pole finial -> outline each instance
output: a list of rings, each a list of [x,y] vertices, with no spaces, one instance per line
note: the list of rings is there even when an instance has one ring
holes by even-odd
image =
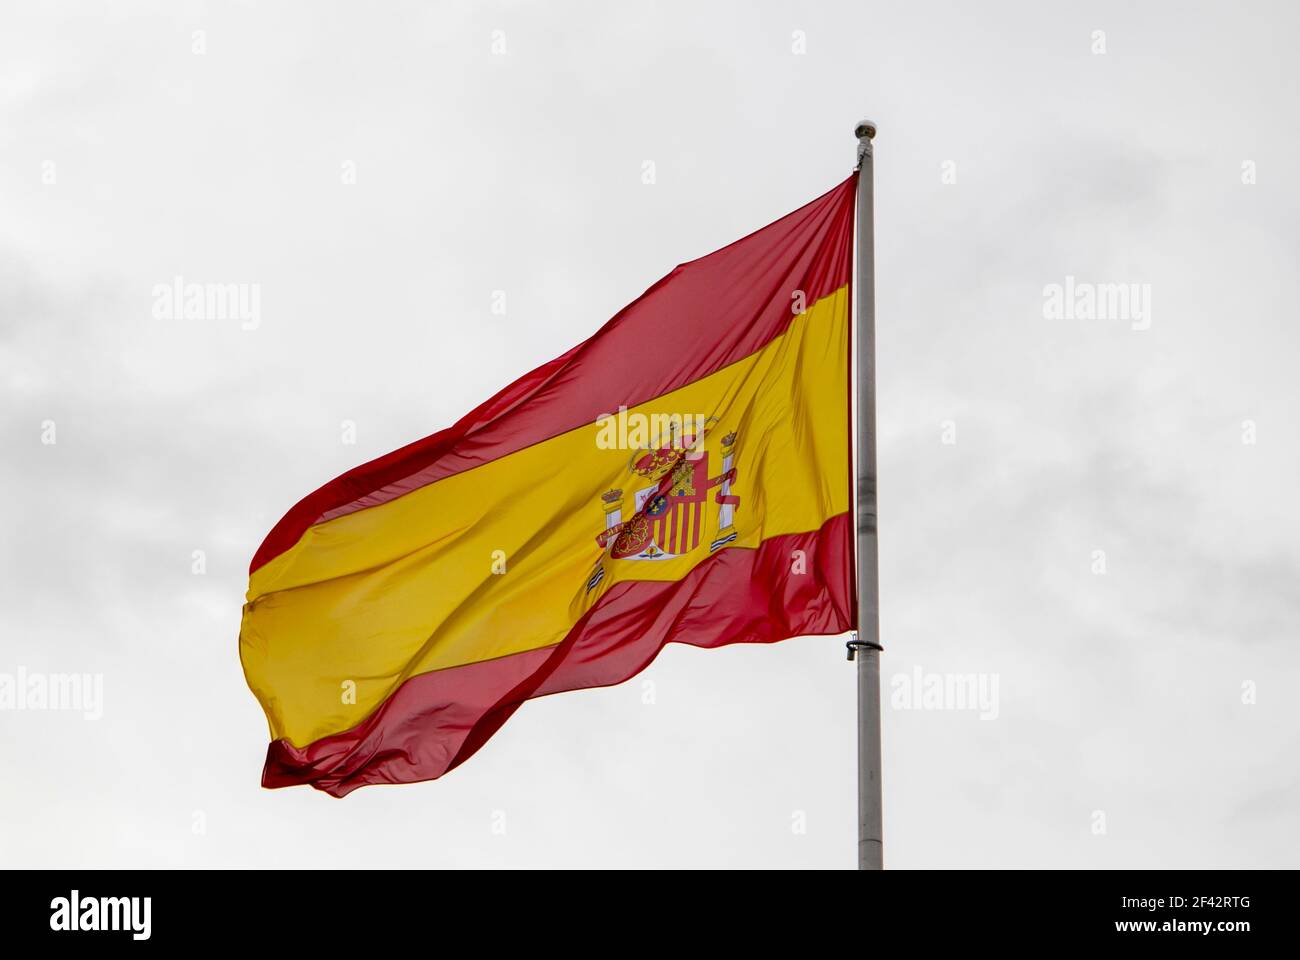
[[[872,157],[872,141],[876,134],[877,130],[875,123],[864,119],[855,126],[855,134],[859,140],[857,152],[857,165],[854,169],[860,169],[862,164],[865,159]]]

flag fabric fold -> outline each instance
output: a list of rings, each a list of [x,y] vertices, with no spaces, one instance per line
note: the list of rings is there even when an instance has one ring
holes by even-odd
[[[678,266],[583,343],[517,380],[447,429],[351,470],[303,499],[273,528],[253,558],[239,648],[247,680],[267,715],[272,739],[262,777],[267,788],[306,783],[340,798],[363,784],[433,780],[467,759],[530,697],[626,681],[644,668],[669,641],[705,647],[844,633],[854,616],[849,396],[850,292],[855,175],[810,204],[710,255]]]

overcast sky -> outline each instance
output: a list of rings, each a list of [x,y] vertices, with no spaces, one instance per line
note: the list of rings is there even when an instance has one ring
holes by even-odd
[[[629,684],[531,701],[471,761],[436,783],[364,789],[339,802],[308,788],[260,789],[268,728],[240,670],[236,641],[249,559],[268,529],[295,501],[341,471],[445,426],[511,380],[578,342],[679,262],[706,254],[821,194],[851,172],[858,119],[876,119],[880,511],[887,866],[1300,866],[1300,535],[1297,354],[1297,10],[1288,3],[829,3],[155,3],[5,4],[0,38],[0,671],[103,674],[103,713],[0,710],[0,864],[27,866],[852,866],[856,863],[854,673],[837,638],[707,651],[674,646]],[[159,319],[152,290],[180,275],[190,282],[259,284],[260,321]],[[1047,318],[1044,288],[1067,280],[1150,290],[1146,320]],[[891,706],[891,694],[915,672],[997,678],[997,714]]]

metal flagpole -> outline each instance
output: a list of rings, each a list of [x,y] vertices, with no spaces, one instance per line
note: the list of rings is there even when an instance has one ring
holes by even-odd
[[[848,644],[848,659],[857,661],[859,846],[858,869],[881,869],[883,865],[879,653],[883,649],[879,643],[875,407],[873,141],[876,131],[875,123],[864,120],[857,125],[859,175],[856,198],[856,284],[853,289],[856,366],[855,394],[857,417],[856,472],[856,549],[858,629]]]

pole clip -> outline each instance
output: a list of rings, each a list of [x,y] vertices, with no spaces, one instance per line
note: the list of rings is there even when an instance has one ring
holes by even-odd
[[[847,654],[847,660],[854,661],[857,650],[863,650],[872,649],[883,652],[884,648],[881,644],[874,642],[862,640],[856,637],[846,642]]]

